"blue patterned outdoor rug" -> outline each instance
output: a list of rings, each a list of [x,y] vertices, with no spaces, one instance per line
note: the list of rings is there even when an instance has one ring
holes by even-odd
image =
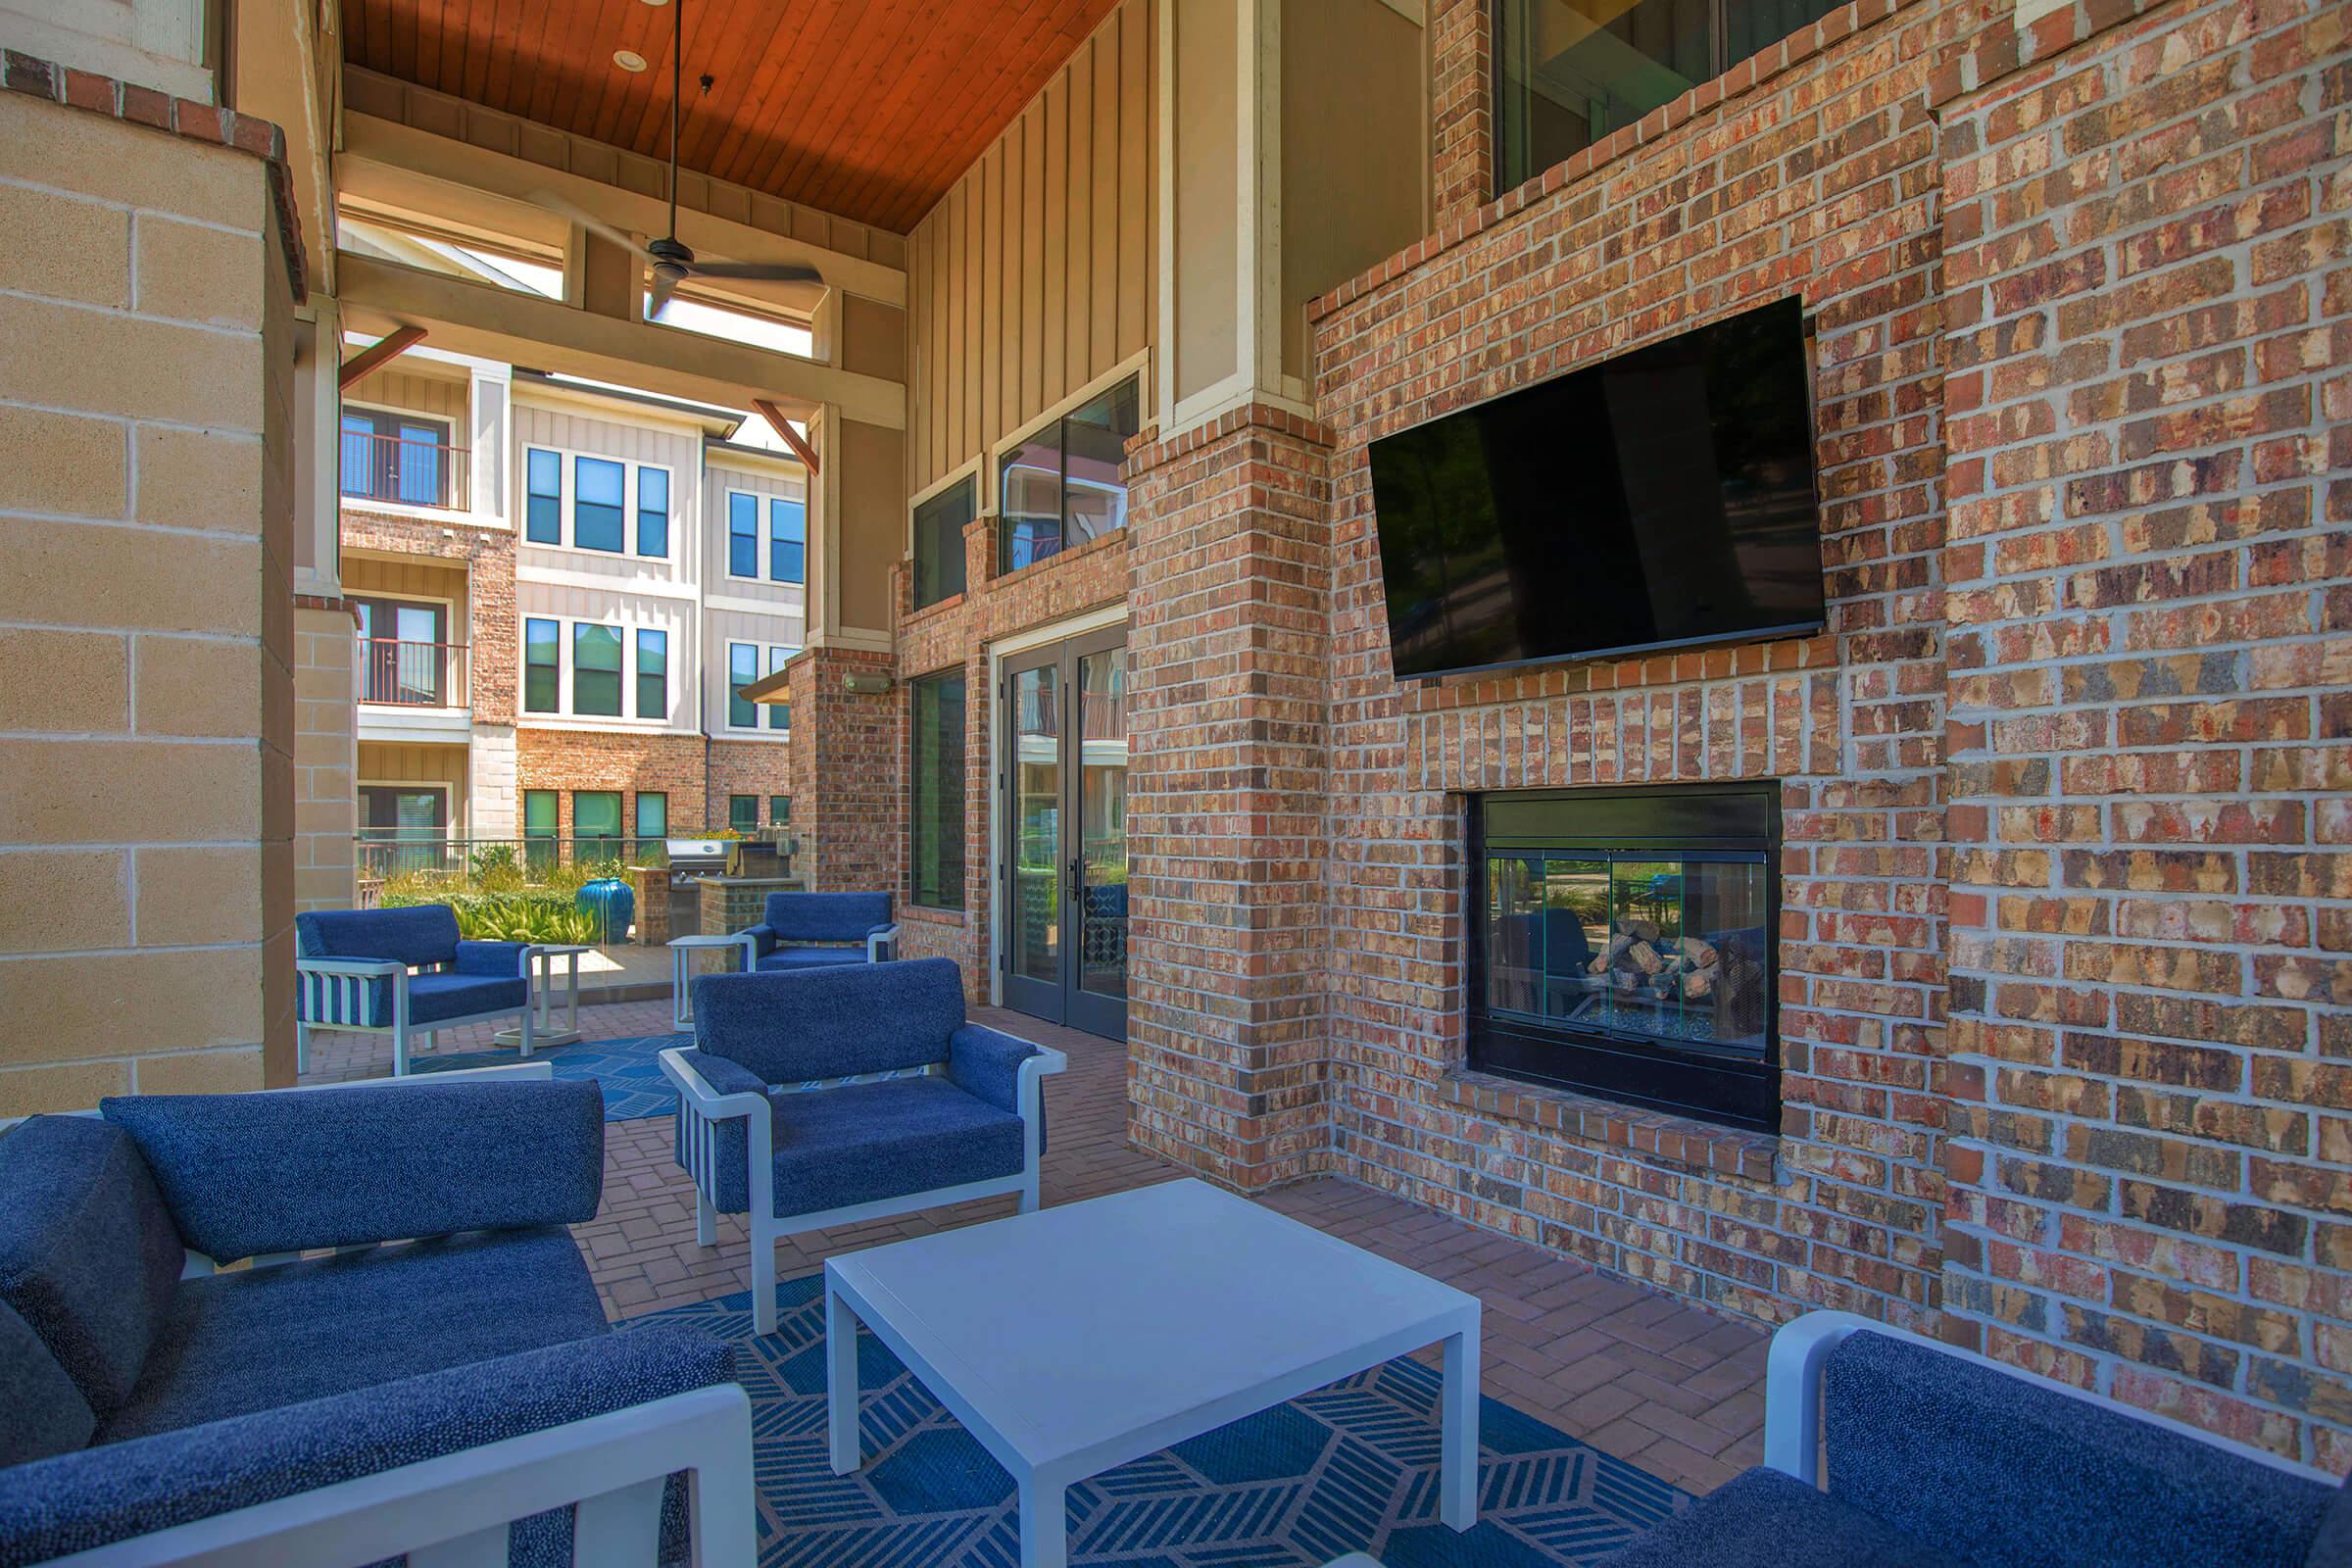
[[[1070,1563],[1102,1568],[1315,1568],[1350,1551],[1368,1550],[1389,1568],[1548,1568],[1593,1563],[1687,1503],[1682,1491],[1491,1398],[1482,1400],[1480,1523],[1459,1536],[1437,1521],[1439,1373],[1401,1358],[1069,1488]],[[819,1277],[781,1283],[779,1333],[754,1337],[748,1292],[637,1317],[622,1326],[687,1321],[737,1343],[739,1377],[752,1397],[762,1568],[816,1564],[862,1568],[1004,1568],[1018,1561],[1017,1504],[1012,1480],[876,1338],[859,1336],[863,1467],[848,1477],[833,1476],[826,1456],[823,1312]]]
[[[675,1106],[675,1092],[662,1073],[657,1053],[669,1047],[692,1045],[691,1034],[666,1034],[655,1036],[593,1040],[548,1049],[535,1049],[530,1060],[552,1062],[556,1079],[594,1079],[602,1088],[607,1122],[671,1115]],[[431,1072],[515,1063],[521,1059],[516,1049],[508,1048],[461,1054],[414,1053],[410,1061],[414,1072]]]

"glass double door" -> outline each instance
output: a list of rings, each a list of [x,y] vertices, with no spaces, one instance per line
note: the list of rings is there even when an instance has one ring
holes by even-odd
[[[1004,1002],[1021,1012],[1112,1038],[1124,1039],[1129,908],[1126,812],[1128,656],[1122,627],[1008,658],[1004,666],[1004,876],[1005,897]]]

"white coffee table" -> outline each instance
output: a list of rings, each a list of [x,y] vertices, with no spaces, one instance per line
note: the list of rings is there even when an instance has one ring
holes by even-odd
[[[1432,1344],[1444,1342],[1440,1518],[1457,1532],[1476,1520],[1480,1306],[1476,1298],[1190,1178],[834,1257],[825,1262],[830,1460],[837,1475],[860,1465],[855,1328],[865,1323],[1017,1480],[1023,1568],[1061,1568],[1067,1559],[1065,1492],[1068,1485]]]

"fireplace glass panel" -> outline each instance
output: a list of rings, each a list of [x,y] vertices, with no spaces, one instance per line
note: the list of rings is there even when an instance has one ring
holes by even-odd
[[[1484,809],[1477,1010],[1472,1033],[1473,1064],[1586,1087],[1621,1098],[1751,1124],[1768,1123],[1778,1050],[1772,1033],[1775,826],[1768,797],[1718,790],[1708,796],[1491,797]]]

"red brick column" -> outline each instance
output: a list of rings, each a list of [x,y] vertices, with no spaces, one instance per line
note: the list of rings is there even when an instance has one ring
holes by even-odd
[[[2072,7],[2020,33],[1995,30],[1940,74],[1949,515],[1951,933],[1944,1331],[1990,1353],[2341,1472],[2352,1460],[2352,495],[2344,256],[2346,49],[2340,7],[2315,0],[2250,10],[2215,1],[2162,7],[2096,36]]]
[[[1432,0],[1429,21],[1433,228],[1442,231],[1450,222],[1467,217],[1493,198],[1495,130],[1492,85],[1493,23],[1490,0]]]
[[[792,739],[788,751],[795,829],[803,847],[795,865],[806,869],[811,889],[826,891],[901,890],[905,860],[900,814],[903,794],[905,701],[893,654],[822,647],[806,650],[791,662]],[[852,691],[853,677],[872,690]]]
[[[1322,856],[1329,713],[1328,438],[1315,426],[1279,411],[1251,406],[1187,434],[1139,449],[1131,459],[1131,647],[1134,687],[1128,830],[1135,903],[1131,931],[1129,1033],[1130,1133],[1136,1145],[1246,1192],[1330,1168]]]

